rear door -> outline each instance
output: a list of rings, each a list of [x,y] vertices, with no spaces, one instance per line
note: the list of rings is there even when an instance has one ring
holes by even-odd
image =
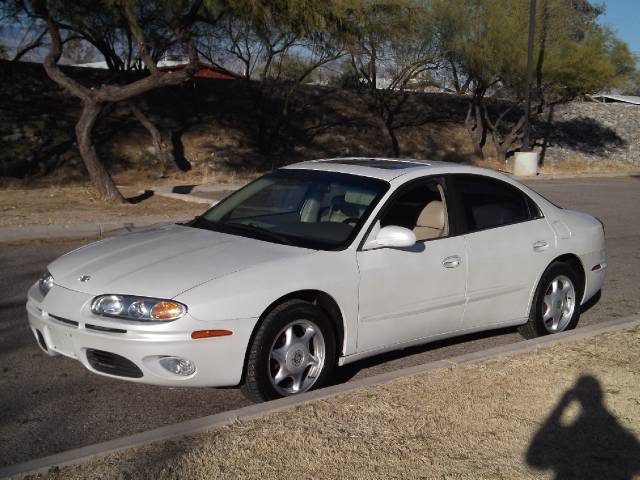
[[[522,191],[509,183],[488,176],[464,174],[452,176],[452,183],[455,194],[457,213],[462,222],[468,258],[467,303],[463,321],[464,328],[488,327],[504,324],[519,324],[527,317],[529,300],[538,277],[554,257],[555,235],[535,203]]]

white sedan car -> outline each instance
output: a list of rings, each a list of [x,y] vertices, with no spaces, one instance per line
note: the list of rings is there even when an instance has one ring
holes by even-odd
[[[582,305],[602,288],[606,267],[604,228],[600,221],[588,214],[562,209],[520,183],[493,171],[453,164],[361,158],[342,158],[303,162],[273,171],[244,187],[190,222],[103,240],[74,250],[51,263],[43,277],[29,290],[27,308],[30,326],[43,352],[75,358],[94,373],[132,381],[167,386],[240,386],[250,399],[263,400],[296,394],[324,384],[334,367],[388,351],[478,331],[518,325],[526,338],[575,328]]]

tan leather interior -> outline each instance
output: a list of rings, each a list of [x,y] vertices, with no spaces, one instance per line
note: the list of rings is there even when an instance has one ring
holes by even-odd
[[[420,214],[413,230],[417,240],[425,240],[442,237],[448,235],[448,226],[446,209],[442,201],[437,200],[433,200],[426,205]]]

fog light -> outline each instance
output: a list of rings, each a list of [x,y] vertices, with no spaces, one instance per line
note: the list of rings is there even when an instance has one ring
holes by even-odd
[[[185,376],[191,375],[196,372],[195,365],[189,360],[183,358],[177,357],[163,357],[159,359],[160,365],[166,370],[176,375]]]

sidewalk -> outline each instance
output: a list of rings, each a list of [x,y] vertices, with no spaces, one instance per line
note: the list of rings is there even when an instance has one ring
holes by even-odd
[[[170,223],[189,220],[186,218],[178,218],[169,221],[165,216],[147,216],[145,217],[131,217],[119,222],[89,223],[58,225],[35,225],[15,227],[0,227],[0,243],[5,242],[9,243],[14,242],[37,240],[80,239],[99,239],[104,237],[138,231]]]
[[[268,414],[237,416],[248,420],[228,421],[214,430],[126,450],[122,450],[75,465],[50,470],[45,479],[124,478],[161,479],[255,478],[261,480],[299,478],[444,478],[469,479],[522,478],[584,478],[631,479],[640,472],[640,317],[636,316],[617,323],[587,327],[575,331],[500,348],[501,354],[483,352],[437,363],[432,369],[422,365],[422,373],[395,372],[370,379],[356,391],[351,383],[330,387],[327,391],[342,389],[341,395],[312,391],[305,403],[283,402],[262,405]],[[261,404],[243,409],[258,411]]]
[[[243,184],[205,184],[201,185],[191,185],[168,187],[152,187],[151,190],[157,195],[175,199],[198,203],[209,204],[215,203],[245,185]]]

